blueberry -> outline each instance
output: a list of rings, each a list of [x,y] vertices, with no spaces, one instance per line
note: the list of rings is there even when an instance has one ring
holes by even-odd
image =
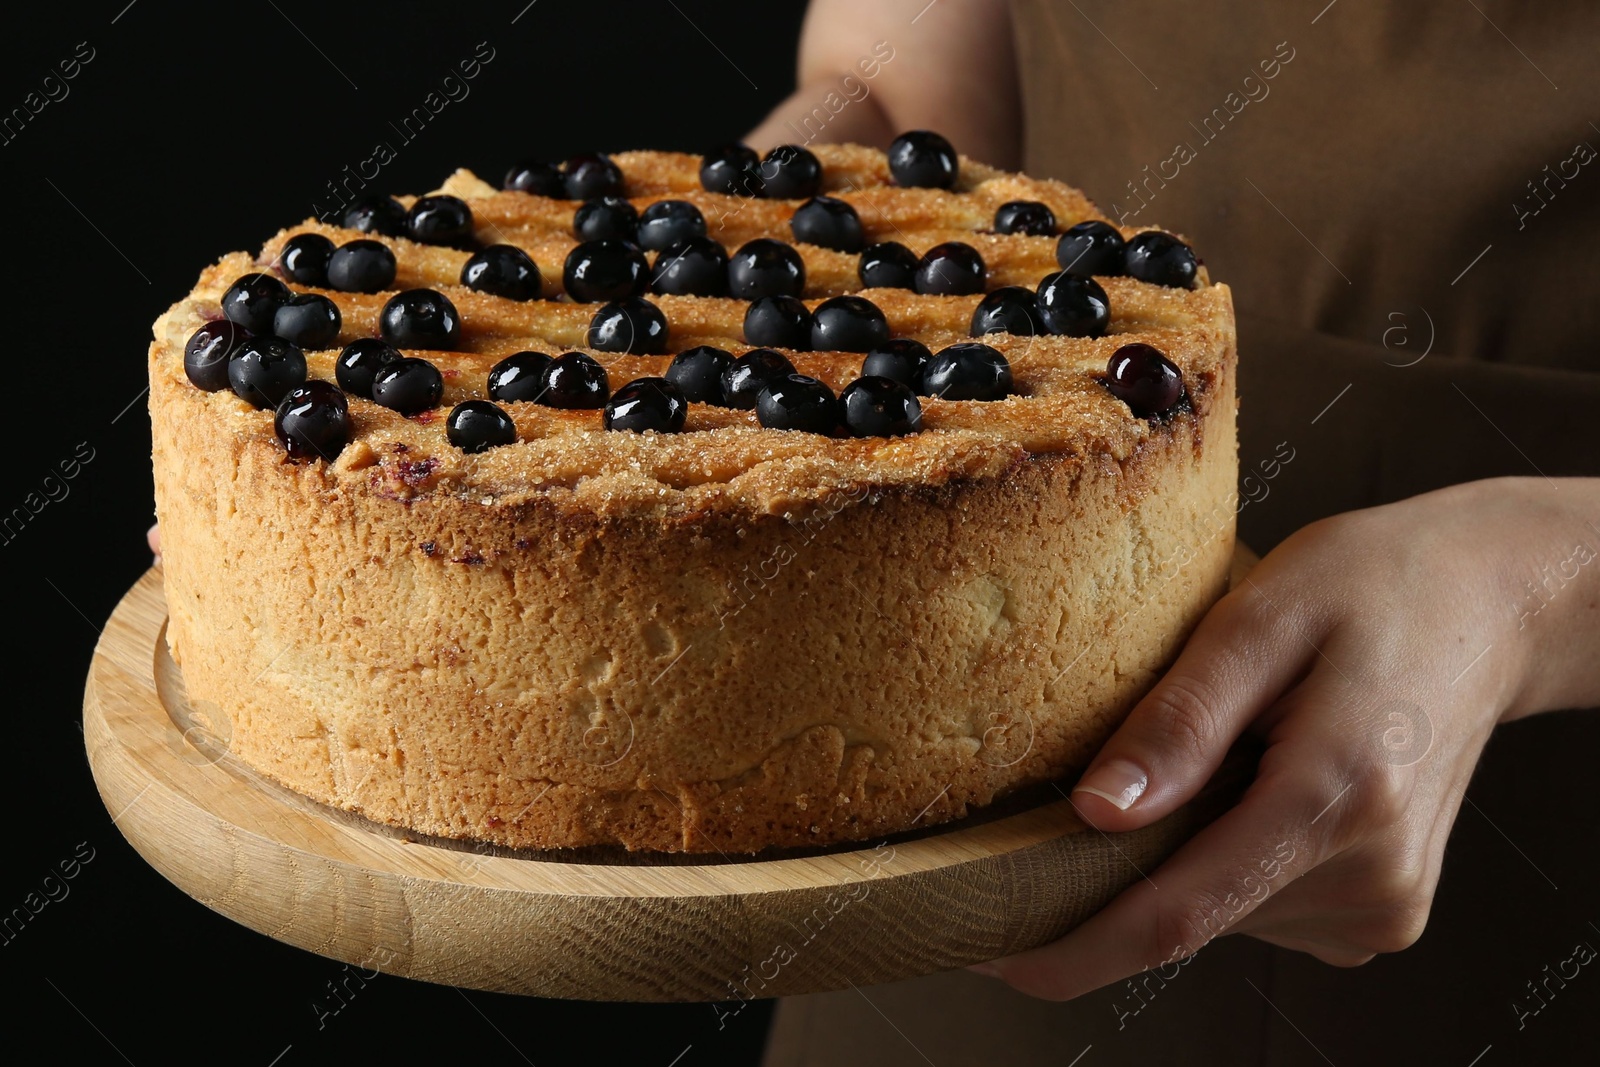
[[[680,200],[662,200],[647,206],[639,216],[638,229],[638,242],[644,249],[658,251],[691,239],[705,237],[707,232],[706,222],[700,210],[691,203]]]
[[[892,176],[898,185],[912,187],[952,188],[957,180],[959,163],[958,156],[949,141],[937,133],[920,130],[903,133],[891,143],[888,152],[888,165]]]
[[[763,185],[763,195],[769,198],[784,199],[804,199],[815,195],[821,189],[822,167],[816,156],[805,148],[795,145],[781,145],[769,151],[763,159],[758,169]]]
[[[770,349],[753,349],[736,358],[723,372],[721,379],[724,406],[747,410],[755,407],[760,393],[767,382],[795,372],[793,365],[784,355]]]
[[[575,210],[573,220],[573,232],[580,241],[609,239],[633,242],[636,238],[639,215],[637,210],[628,200],[613,196],[604,196],[585,201]]]
[[[830,388],[816,379],[796,372],[769,380],[759,394],[756,406],[758,420],[763,427],[823,434],[831,434],[840,422],[839,402]]]
[[[356,340],[342,350],[335,363],[335,374],[338,384],[346,393],[371,400],[374,377],[384,367],[404,357],[400,351],[382,339],[369,337]]]
[[[706,191],[731,195],[760,196],[764,185],[759,172],[759,160],[757,154],[744,144],[730,144],[708,153],[702,159],[699,173],[702,186]]]
[[[749,305],[743,320],[743,338],[752,345],[807,350],[811,348],[813,315],[797,297],[784,295],[760,297]]]
[[[1160,231],[1146,231],[1128,239],[1125,250],[1124,261],[1127,274],[1138,280],[1168,287],[1192,289],[1199,263],[1190,247],[1173,235]]]
[[[624,177],[619,167],[609,156],[601,153],[588,153],[574,156],[568,159],[563,166],[563,180],[566,198],[578,200],[587,200],[604,196],[625,196]]]
[[[1057,244],[1056,259],[1061,268],[1082,275],[1116,276],[1124,274],[1125,243],[1120,233],[1107,223],[1095,219],[1075,224],[1064,232]]]
[[[616,240],[599,240],[580,243],[566,257],[563,273],[564,286],[568,296],[579,302],[601,302],[618,300],[643,293],[647,282],[649,267],[641,251],[630,243]]]
[[[431,362],[418,358],[401,358],[385,365],[374,376],[372,387],[372,399],[378,404],[408,416],[436,408],[442,399],[443,389],[443,377]]]
[[[868,352],[890,339],[890,326],[882,310],[868,299],[847,294],[825,300],[814,311],[809,348],[820,351]]]
[[[920,403],[912,389],[900,381],[881,376],[862,376],[847,386],[840,397],[843,420],[852,435],[860,437],[897,436],[920,432],[922,420]]]
[[[1017,200],[1004,203],[996,211],[993,227],[997,233],[1048,236],[1055,232],[1056,220],[1053,212],[1047,204],[1036,201]]]
[[[302,233],[291,237],[284,243],[278,257],[278,263],[283,274],[290,280],[301,285],[320,287],[328,287],[328,261],[335,248],[332,241],[320,234]]]
[[[919,258],[904,245],[892,241],[871,245],[862,251],[858,267],[858,275],[864,288],[889,288],[914,289]]]
[[[338,389],[325,381],[310,381],[291,390],[275,408],[274,432],[291,457],[331,461],[337,457],[349,440],[350,426],[346,396]]]
[[[240,277],[226,290],[221,299],[221,309],[225,317],[255,334],[272,334],[275,312],[291,298],[291,292],[278,278],[262,273],[250,273]]]
[[[724,402],[722,382],[722,374],[732,365],[733,357],[727,351],[703,344],[676,354],[665,373],[666,379],[678,387],[687,401],[720,405]]]
[[[679,387],[666,377],[642,377],[620,387],[605,406],[602,421],[605,430],[642,432],[646,431],[675,432],[683,429],[687,411],[687,402]]]
[[[657,254],[651,276],[651,291],[664,294],[700,296],[726,296],[728,292],[728,255],[720,244],[708,238],[699,237],[672,245]]]
[[[453,196],[440,194],[420,197],[414,202],[407,215],[407,232],[412,239],[422,243],[463,248],[474,244],[474,223],[471,210],[465,201]]]
[[[407,210],[397,199],[379,194],[362,194],[354,199],[344,211],[340,221],[344,228],[386,236],[407,236]]]
[[[295,388],[305,383],[307,376],[307,365],[302,351],[289,341],[273,336],[258,336],[247,339],[228,363],[229,383],[235,394],[258,408],[273,409]]]
[[[275,314],[272,333],[289,341],[304,349],[316,350],[330,347],[338,337],[342,321],[340,309],[331,299],[319,294],[308,293],[293,295]]]
[[[503,402],[536,402],[541,398],[544,387],[543,374],[552,361],[548,354],[534,351],[522,351],[502,359],[490,370],[487,380],[487,392],[491,399]]]
[[[547,162],[532,160],[523,160],[513,165],[507,172],[503,180],[502,188],[509,191],[519,191],[551,198],[563,198],[565,194],[564,182],[559,168]]]
[[[1035,293],[1023,286],[1004,286],[989,292],[975,309],[969,328],[969,334],[974,337],[996,332],[1002,332],[1026,336],[1033,336],[1049,332],[1045,327],[1036,306]]]
[[[511,418],[502,408],[486,400],[472,399],[456,405],[448,414],[445,421],[447,440],[465,453],[474,454],[496,447],[514,443],[516,439],[515,427]]]
[[[863,360],[861,375],[865,377],[881,377],[888,378],[914,389],[918,386],[923,368],[932,355],[926,345],[912,338],[893,338],[874,347]]]
[[[229,320],[223,319],[205,323],[191,337],[185,347],[185,372],[191,383],[202,390],[216,392],[229,387],[228,365],[231,358],[250,336],[249,331]]]
[[[459,314],[450,300],[439,292],[429,289],[412,289],[400,293],[390,299],[381,310],[379,318],[380,335],[398,348],[453,349],[459,341],[461,326]]]
[[[792,246],[770,238],[757,238],[743,245],[730,257],[728,271],[729,290],[734,297],[749,300],[771,295],[800,296],[804,289],[806,275],[804,261]]]
[[[329,286],[344,292],[375,293],[388,289],[394,282],[398,263],[392,251],[382,242],[369,239],[356,239],[337,248],[330,257],[328,267]]]
[[[1039,284],[1036,297],[1038,315],[1045,328],[1053,334],[1077,337],[1099,337],[1106,332],[1110,319],[1109,299],[1103,288],[1089,277],[1063,271],[1046,277]]]
[[[1184,384],[1180,369],[1158,349],[1146,343],[1130,343],[1117,349],[1108,360],[1106,386],[1113,396],[1126,402],[1135,415],[1145,418],[1164,414],[1176,406],[1184,395]]]
[[[930,248],[922,257],[916,269],[914,287],[917,293],[940,295],[968,295],[983,292],[986,281],[986,267],[980,254],[971,246],[961,242],[946,242]]]
[[[592,409],[604,407],[609,394],[609,380],[605,368],[590,356],[576,352],[568,352],[557,357],[544,369],[542,402],[549,406],[566,409]]]
[[[859,216],[852,205],[834,197],[818,195],[812,198],[800,206],[790,220],[791,231],[796,241],[812,244],[844,252],[859,252],[864,244],[864,234]]]
[[[919,391],[922,395],[938,397],[949,400],[1000,400],[1010,393],[1013,381],[1009,363],[999,351],[985,343],[965,342],[949,346],[933,356],[924,367]]]
[[[653,303],[639,296],[606,303],[596,311],[587,330],[587,346],[600,351],[639,354],[662,354],[667,350],[668,322],[663,312]]]
[[[464,264],[460,276],[460,284],[476,291],[517,301],[538,300],[542,291],[542,277],[536,264],[521,248],[506,244],[493,244],[476,253]]]

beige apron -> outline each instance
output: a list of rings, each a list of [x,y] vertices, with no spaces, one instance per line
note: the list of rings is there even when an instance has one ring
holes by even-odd
[[[1241,513],[1241,536],[1262,551],[1314,518],[1488,475],[1600,475],[1600,5],[1473,0],[1398,5],[1358,0],[1226,4],[1022,0],[1014,4],[1030,173],[1057,176],[1085,189],[1107,213],[1132,225],[1161,225],[1188,235],[1215,277],[1233,286],[1241,325],[1241,476],[1288,441],[1296,458]],[[1413,949],[1346,971],[1239,936],[1214,942],[1169,983],[1120,984],[1061,1005],[1037,1002],[968,972],[780,1002],[765,1062],[770,1067],[812,1064],[1290,1065],[1595,1063],[1600,1052],[1600,966],[1582,966],[1583,946],[1600,949],[1600,774],[1600,716],[1578,712],[1538,717],[1497,731],[1457,820],[1428,930]]]

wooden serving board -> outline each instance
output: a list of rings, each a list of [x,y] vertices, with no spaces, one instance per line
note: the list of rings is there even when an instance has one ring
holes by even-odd
[[[318,804],[261,777],[229,755],[185,701],[181,674],[167,653],[161,571],[153,568],[124,597],[102,633],[85,687],[84,732],[93,775],[115,824],[145,859],[180,889],[217,912],[279,940],[369,970],[485,990],[588,1000],[731,1001],[866,985],[943,971],[1049,942],[1091,915],[1233,802],[1250,773],[1250,759],[1233,759],[1197,800],[1145,831],[1106,835],[1078,820],[1062,786],[1046,786],[959,822],[861,845],[731,860],[608,851],[525,853],[412,835]],[[1255,559],[1242,549],[1235,573]]]

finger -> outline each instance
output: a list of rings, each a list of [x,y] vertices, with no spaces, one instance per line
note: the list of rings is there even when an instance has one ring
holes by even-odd
[[[1050,1000],[1066,1000],[1151,968],[1175,965],[1230,928],[1275,893],[1321,861],[1324,836],[1311,822],[1330,794],[1331,776],[1310,743],[1285,740],[1274,748],[1300,747],[1301,752],[1273,761],[1275,769],[1263,771],[1237,806],[1181,847],[1173,857],[1067,936],[1049,945],[993,962],[989,969],[1020,991]]]
[[[160,532],[159,525],[157,524],[151,526],[147,532],[147,542],[151,551],[154,555],[159,556],[161,552]]]
[[[1153,823],[1193,797],[1217,770],[1225,755],[1247,726],[1293,685],[1315,653],[1297,622],[1286,619],[1257,582],[1250,581],[1218,602],[1200,624],[1169,671],[1137,705],[1091,763],[1073,790],[1073,799],[1084,819],[1102,830],[1130,830]]]

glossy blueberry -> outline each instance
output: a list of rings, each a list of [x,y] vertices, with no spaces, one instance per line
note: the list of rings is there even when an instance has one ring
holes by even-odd
[[[216,392],[229,387],[228,365],[231,358],[251,335],[243,327],[227,319],[204,323],[191,337],[185,347],[185,372],[192,384],[205,391]]]
[[[326,296],[312,293],[294,295],[276,311],[272,333],[306,349],[314,350],[330,347],[336,339],[341,328],[342,318],[338,306]]]
[[[931,357],[923,369],[919,394],[950,400],[1000,400],[1010,393],[1013,382],[1010,366],[1004,355],[990,345],[976,342],[965,342],[949,346]]]
[[[643,293],[648,279],[649,269],[643,253],[631,243],[615,240],[597,240],[580,243],[566,257],[563,272],[564,286],[568,296],[579,302],[600,302],[618,300]]]
[[[469,454],[481,453],[491,448],[510,444],[516,441],[515,425],[509,415],[497,405],[485,400],[473,399],[462,402],[451,409],[446,418],[446,435],[451,444]]]
[[[403,358],[402,352],[381,338],[359,338],[346,346],[341,352],[335,363],[335,377],[340,387],[348,394],[371,400],[374,377],[384,367]]]
[[[563,198],[565,194],[564,182],[560,169],[554,164],[536,160],[523,160],[513,165],[507,172],[503,180],[502,188],[509,191],[518,191],[551,198]]]
[[[874,347],[863,360],[861,371],[862,377],[886,377],[914,389],[918,387],[923,367],[931,357],[931,352],[923,343],[911,338],[893,338]]]
[[[728,292],[728,255],[721,245],[710,238],[700,237],[672,245],[657,254],[652,271],[650,289],[655,293],[701,296],[726,296]]]
[[[474,242],[474,223],[471,210],[466,202],[454,196],[440,194],[421,197],[414,202],[407,215],[407,234],[414,240],[422,243],[455,247],[471,247]]]
[[[1036,201],[1017,200],[1004,203],[996,211],[993,227],[997,233],[1048,236],[1055,232],[1056,220],[1053,212],[1047,204]]]
[[[897,436],[920,432],[922,420],[921,405],[912,389],[900,381],[880,376],[862,376],[846,387],[840,397],[843,420],[852,435],[860,437]]]
[[[274,432],[291,457],[331,461],[337,457],[349,439],[350,426],[346,396],[328,382],[314,380],[292,389],[275,407]]]
[[[1057,262],[1063,270],[1087,276],[1119,276],[1126,272],[1124,263],[1125,243],[1120,233],[1108,223],[1096,220],[1089,220],[1074,225],[1066,230],[1058,241],[1056,253]]]
[[[548,406],[566,409],[595,409],[603,407],[609,395],[609,380],[605,368],[590,356],[576,352],[569,352],[556,357],[544,370],[541,402]]]
[[[943,136],[930,131],[920,130],[903,133],[891,143],[888,152],[888,164],[892,176],[898,185],[910,187],[928,187],[949,189],[955,184],[958,174],[959,161],[953,146]]]
[[[1109,299],[1103,288],[1090,277],[1062,271],[1039,282],[1036,298],[1037,313],[1046,330],[1053,334],[1076,337],[1099,337],[1105,333],[1110,321]]]
[[[1147,231],[1136,235],[1127,241],[1124,257],[1124,262],[1127,274],[1141,281],[1176,288],[1192,288],[1198,267],[1198,261],[1190,247],[1173,235],[1160,231]]]
[[[858,267],[858,275],[864,288],[889,288],[914,289],[919,258],[904,245],[893,241],[873,244],[862,251]]]
[[[743,321],[743,333],[745,341],[756,346],[809,350],[811,346],[813,319],[812,313],[797,297],[784,295],[762,297],[750,303]]]
[[[723,405],[722,374],[732,365],[733,357],[727,351],[710,346],[702,345],[681,352],[675,355],[665,374],[666,379],[678,387],[685,399],[692,402]]]
[[[235,394],[258,408],[273,409],[295,388],[305,383],[307,376],[307,365],[302,351],[289,341],[273,336],[258,336],[247,339],[228,363],[229,383]]]
[[[763,158],[758,170],[763,183],[763,196],[777,199],[802,199],[814,196],[821,189],[822,167],[817,157],[806,148],[795,145],[782,145],[771,150]]]
[[[442,399],[443,377],[432,363],[420,358],[401,358],[385,365],[374,376],[372,387],[372,399],[378,404],[408,416],[436,408]]]
[[[759,158],[754,150],[743,144],[730,144],[703,155],[699,173],[702,186],[706,191],[731,195],[762,196],[763,182],[759,172]]]
[[[818,195],[808,200],[797,209],[790,222],[794,240],[844,252],[859,252],[864,245],[864,233],[859,216],[852,205],[834,197]]]
[[[1180,369],[1158,349],[1146,343],[1131,343],[1117,348],[1108,361],[1105,385],[1113,395],[1127,403],[1134,414],[1140,417],[1158,416],[1169,411],[1179,403],[1184,393],[1184,383]]]
[[[792,246],[770,238],[758,238],[745,243],[730,257],[728,271],[729,290],[732,296],[747,300],[755,300],[764,296],[779,295],[800,296],[805,286],[805,267],[802,259]]]
[[[226,290],[221,299],[221,309],[225,317],[255,334],[272,334],[275,312],[291,298],[292,292],[276,277],[261,273],[250,273],[240,277]]]
[[[723,372],[721,379],[724,406],[747,410],[755,407],[760,394],[767,382],[795,372],[793,365],[784,355],[770,349],[752,349],[733,360]]]
[[[915,291],[922,294],[947,295],[968,295],[983,292],[986,281],[986,267],[980,254],[971,246],[961,242],[946,242],[930,248],[922,257],[917,266],[914,283]]]
[[[630,297],[607,303],[600,307],[593,316],[587,332],[587,346],[600,351],[639,354],[662,354],[666,352],[668,324],[665,314],[653,303],[641,297]]]
[[[385,236],[407,236],[407,209],[394,198],[379,194],[363,194],[358,196],[345,208],[339,223],[345,228]]]
[[[357,239],[338,247],[330,257],[328,267],[328,281],[331,288],[346,292],[375,293],[384,291],[393,284],[397,269],[397,261],[392,251],[382,242],[369,239]]]
[[[283,245],[278,258],[281,271],[288,279],[301,285],[320,287],[328,287],[328,262],[334,250],[333,242],[321,234],[303,233],[289,238]]]
[[[473,290],[517,301],[538,300],[542,291],[542,277],[536,264],[521,248],[507,244],[493,244],[476,253],[463,265],[459,283]]]
[[[585,200],[606,196],[625,196],[624,177],[619,167],[608,155],[601,153],[587,153],[570,157],[563,166],[563,180],[566,197],[570,199]]]
[[[459,341],[461,326],[459,314],[451,301],[441,293],[430,289],[412,289],[400,293],[390,299],[380,312],[379,325],[381,337],[400,348],[453,349]]]
[[[687,402],[679,387],[664,377],[643,377],[629,382],[618,389],[605,406],[601,424],[607,430],[642,432],[646,431],[675,432],[682,430],[687,412]]]
[[[637,231],[638,243],[647,250],[659,251],[688,240],[705,237],[707,230],[705,218],[694,204],[680,200],[662,200],[647,206],[639,216]]]
[[[839,402],[831,389],[816,379],[796,372],[769,380],[759,394],[756,406],[758,420],[763,427],[826,434],[832,433],[840,421]]]
[[[585,201],[575,210],[573,220],[573,232],[580,241],[609,239],[633,242],[636,238],[639,215],[637,210],[628,200],[613,196],[606,196]]]
[[[1004,286],[987,293],[975,310],[969,328],[969,335],[975,337],[996,332],[1033,336],[1049,332],[1045,327],[1037,310],[1034,292],[1022,286]]]
[[[500,402],[539,401],[544,388],[543,374],[552,361],[548,354],[534,351],[522,351],[502,359],[490,370],[487,380],[487,391],[490,398]]]
[[[882,310],[869,300],[852,294],[825,299],[814,311],[809,347],[818,351],[868,352],[890,340],[890,326]]]

